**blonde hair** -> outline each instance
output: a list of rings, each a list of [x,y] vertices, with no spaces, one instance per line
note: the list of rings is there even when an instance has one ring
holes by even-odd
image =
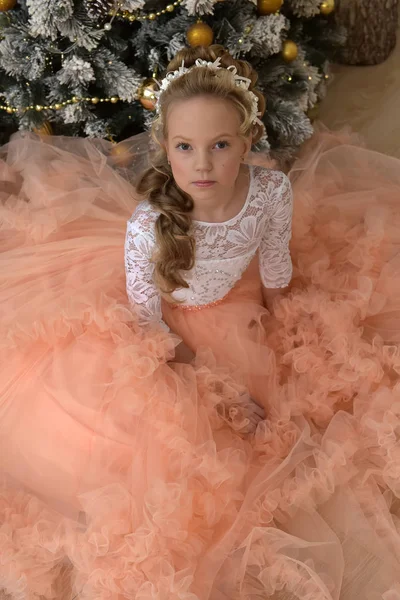
[[[195,241],[191,233],[192,220],[190,214],[193,209],[193,199],[176,185],[163,143],[168,134],[167,125],[168,108],[177,100],[184,100],[199,96],[212,96],[230,101],[238,111],[241,123],[239,135],[246,138],[251,134],[253,143],[258,142],[263,133],[263,126],[252,121],[252,96],[236,85],[227,67],[235,65],[238,75],[248,78],[251,82],[249,89],[258,97],[258,113],[265,114],[265,100],[262,94],[256,89],[257,75],[250,64],[245,61],[235,60],[222,46],[214,45],[209,47],[188,48],[180,51],[168,65],[167,72],[177,70],[184,61],[185,68],[193,66],[198,58],[212,62],[220,56],[222,68],[215,71],[202,67],[197,67],[171,82],[159,99],[159,116],[155,120],[152,127],[152,135],[159,147],[150,167],[141,176],[137,184],[137,191],[147,198],[152,207],[159,213],[155,227],[157,249],[153,257],[155,265],[154,279],[161,292],[168,297],[176,288],[188,288],[187,283],[180,272],[193,269],[195,257]]]

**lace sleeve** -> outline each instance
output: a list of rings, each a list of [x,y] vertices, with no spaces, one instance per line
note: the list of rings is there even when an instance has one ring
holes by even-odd
[[[290,182],[287,176],[283,173],[278,173],[274,172],[275,177],[280,176],[277,179],[276,185],[272,191],[269,203],[271,210],[260,245],[259,252],[260,274],[263,285],[268,288],[282,288],[287,286],[290,282],[292,275],[292,264],[289,247],[291,236],[293,199]]]
[[[152,323],[157,323],[165,329],[170,330],[162,319],[161,302],[161,298],[158,290],[153,281],[154,266],[151,261],[154,245],[154,241],[148,231],[141,231],[140,223],[128,221],[125,243],[125,260],[126,286],[128,298],[130,303],[137,313],[139,317],[139,321],[141,325],[148,325]]]

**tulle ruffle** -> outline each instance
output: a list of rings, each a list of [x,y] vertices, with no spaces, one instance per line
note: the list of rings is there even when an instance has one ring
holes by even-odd
[[[224,303],[195,313],[163,308],[176,336],[159,329],[141,330],[126,300],[123,262],[125,225],[137,202],[130,182],[147,159],[147,138],[134,138],[127,144],[131,163],[117,164],[108,143],[17,135],[2,152],[0,227],[1,268],[0,277],[0,588],[14,600],[219,600],[272,598],[276,600],[399,600],[400,544],[400,356],[399,212],[397,208],[400,186],[399,162],[365,150],[352,138],[320,133],[292,169],[295,198],[293,252],[294,278],[290,295],[276,303],[273,316],[262,306],[256,261]],[[247,416],[246,390],[267,410],[253,435],[236,431]],[[192,365],[169,363],[180,335],[198,352]]]

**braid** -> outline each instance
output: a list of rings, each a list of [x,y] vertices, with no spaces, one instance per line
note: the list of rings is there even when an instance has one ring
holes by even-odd
[[[190,214],[193,209],[193,201],[190,196],[178,188],[173,178],[172,172],[167,162],[166,156],[163,151],[155,160],[152,166],[143,173],[137,185],[138,192],[146,196],[149,203],[159,214],[155,227],[157,249],[154,257],[155,263],[155,280],[161,291],[167,295],[171,293],[177,288],[187,288],[188,284],[183,278],[180,272],[192,269],[194,265],[195,242],[194,237],[190,235],[192,222]]]

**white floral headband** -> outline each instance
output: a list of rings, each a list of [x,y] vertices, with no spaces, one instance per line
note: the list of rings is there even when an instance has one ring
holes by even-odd
[[[168,73],[160,83],[160,89],[153,94],[159,99],[161,95],[165,92],[171,82],[197,67],[205,67],[215,71],[225,67],[220,66],[221,59],[219,56],[214,62],[206,61],[202,59],[197,59],[192,67],[185,67],[183,60],[182,65],[176,70]],[[250,79],[241,76],[237,74],[237,69],[233,64],[225,69],[231,73],[237,87],[239,87],[247,92],[250,96],[252,104],[251,117],[252,124],[256,124],[263,126],[262,122],[259,118],[262,112],[258,112],[258,98],[249,88],[251,83]],[[160,113],[159,104],[157,101],[156,108],[158,114]]]

